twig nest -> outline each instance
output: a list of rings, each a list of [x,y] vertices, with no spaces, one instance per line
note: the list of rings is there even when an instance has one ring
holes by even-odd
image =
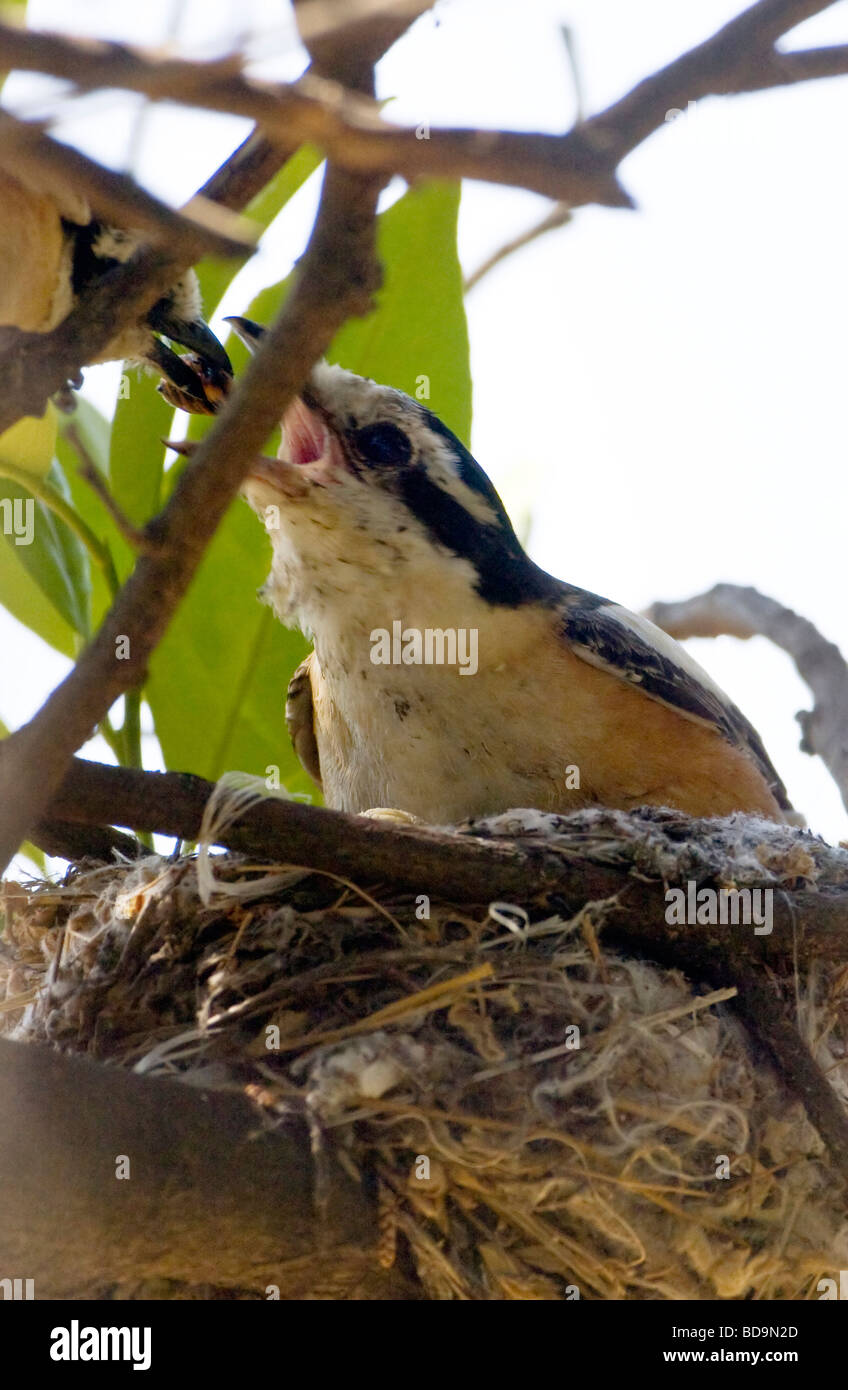
[[[188,1083],[243,1087],[272,1124],[308,1124],[319,1167],[337,1160],[366,1177],[379,1194],[381,1261],[410,1254],[427,1294],[434,1298],[778,1299],[817,1298],[817,1281],[848,1265],[848,1231],[842,1194],[816,1132],[732,1011],[733,987],[711,991],[679,973],[604,947],[604,923],[615,902],[591,903],[567,921],[540,900],[475,909],[372,889],[366,895],[327,877],[216,855],[214,892],[203,904],[194,859],[79,868],[60,885],[11,892],[0,972],[6,1030],[19,1039],[39,1039],[147,1073],[177,1075]],[[740,882],[748,874],[848,882],[848,856],[794,830],[734,817],[693,843],[676,815],[587,812],[568,818],[570,833],[604,863],[624,860],[672,881],[709,862]],[[799,981],[798,1009],[807,1037],[834,1078],[844,1057],[843,983],[837,967],[818,965]],[[561,835],[563,818],[516,813],[473,829],[483,834]],[[283,875],[268,892],[268,873]]]

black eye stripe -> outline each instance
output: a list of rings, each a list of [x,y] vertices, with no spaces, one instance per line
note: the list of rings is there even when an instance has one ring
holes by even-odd
[[[412,454],[412,448],[409,438],[399,427],[389,422],[384,421],[375,423],[354,431],[348,436],[351,446],[364,462],[375,465],[400,466],[409,462]]]
[[[435,483],[422,468],[401,470],[396,476],[395,489],[409,510],[436,542],[472,564],[477,573],[475,588],[479,594],[490,603],[508,607],[516,607],[531,601],[548,602],[562,592],[560,583],[537,567],[523,551],[506,517],[504,526],[477,523],[459,502]]]

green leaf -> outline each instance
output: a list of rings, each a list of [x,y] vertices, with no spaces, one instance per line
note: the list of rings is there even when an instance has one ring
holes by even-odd
[[[167,767],[192,770],[213,780],[224,771],[235,768],[264,776],[269,765],[279,766],[281,782],[292,792],[312,788],[290,748],[284,721],[285,690],[292,671],[309,649],[302,636],[285,631],[256,597],[256,588],[265,580],[270,564],[270,546],[257,520],[240,499],[230,509],[205,556],[189,592],[152,659],[147,695]]]
[[[126,363],[122,380],[123,393],[118,401],[112,424],[108,474],[108,483],[113,497],[123,514],[135,525],[142,526],[160,510],[165,451],[161,441],[171,433],[174,410],[156,389],[156,379],[147,373],[128,370]],[[116,561],[119,574],[123,579],[133,567],[135,558],[130,547],[121,539]]]
[[[0,464],[5,462],[37,477],[46,477],[50,470],[57,437],[57,413],[53,404],[49,404],[42,418],[24,417],[0,436]]]
[[[323,154],[313,146],[305,145],[296,152],[244,210],[244,216],[264,231],[323,161]],[[206,318],[211,318],[230,284],[242,267],[240,263],[231,259],[206,258],[196,269]]]
[[[21,562],[19,550],[4,537],[0,542],[0,604],[23,625],[65,656],[74,657],[79,647],[78,637],[74,629],[64,618]],[[5,675],[9,679],[8,663]]]
[[[19,542],[11,535],[4,536],[4,545],[13,548],[16,558],[65,622],[81,637],[88,637],[90,630],[89,608],[90,590],[89,558],[80,541],[46,504],[23,488],[7,479],[0,481],[0,497],[12,501],[18,499],[32,519],[31,531]],[[68,500],[67,486],[60,466],[57,461],[47,480]]]
[[[3,532],[2,549],[15,558],[13,564],[4,563],[0,580],[0,600],[14,615],[63,651],[73,652],[76,645],[47,620],[42,604],[32,605],[32,589],[19,595],[16,591],[22,569],[67,626],[84,638],[89,634],[90,576],[88,555],[80,540],[49,506],[24,485],[20,475],[32,475],[34,488],[46,482],[68,502],[70,498],[61,465],[52,458],[57,436],[57,414],[51,405],[43,417],[23,419],[0,437],[0,526]],[[2,476],[5,466],[18,471],[17,480]]]
[[[85,398],[77,397],[75,411],[71,417],[63,417],[60,423],[56,452],[65,474],[72,502],[76,510],[98,539],[108,547],[114,561],[123,556],[124,566],[131,563],[131,553],[108,510],[89,484],[80,477],[80,460],[75,448],[65,435],[70,425],[76,430],[87,452],[103,477],[108,482],[111,427],[109,421]],[[96,630],[112,603],[112,593],[101,568],[95,562],[90,565],[91,579],[91,624]]]
[[[46,858],[43,852],[36,846],[29,841],[24,841],[21,845],[18,853],[33,863],[44,878],[47,874]]]

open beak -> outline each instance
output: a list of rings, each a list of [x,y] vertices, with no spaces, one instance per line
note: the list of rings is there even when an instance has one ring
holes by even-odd
[[[161,303],[155,306],[149,317],[150,327],[166,336],[171,342],[190,350],[181,356],[159,339],[155,339],[148,360],[162,375],[163,379],[158,389],[169,403],[190,413],[215,414],[226,398],[233,379],[232,365],[224,348],[203,320],[183,321],[174,316],[165,305]]]
[[[148,321],[153,329],[163,334],[173,342],[188,349],[221,370],[232,374],[232,365],[225,350],[203,319],[197,319],[190,322],[177,318],[161,300],[151,311]]]
[[[302,398],[296,398],[289,406],[281,423],[282,445],[278,459],[258,457],[246,481],[248,489],[251,481],[267,484],[290,498],[303,497],[314,483],[324,481],[332,472],[344,470],[344,460],[340,444],[320,412]],[[252,353],[268,331],[264,327],[247,318],[232,315],[226,320]]]

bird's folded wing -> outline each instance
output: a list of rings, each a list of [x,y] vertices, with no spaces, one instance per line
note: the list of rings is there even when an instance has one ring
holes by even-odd
[[[314,651],[295,670],[288,685],[286,704],[286,725],[295,753],[304,769],[318,785],[322,784],[317,740],[315,735],[313,697],[311,678]]]
[[[733,745],[747,752],[759,769],[782,809],[792,809],[784,786],[770,760],[756,730],[683,647],[647,619],[594,594],[566,585],[567,593],[562,606],[562,633],[576,656],[641,690],[646,696],[663,703],[689,719],[712,727]]]

